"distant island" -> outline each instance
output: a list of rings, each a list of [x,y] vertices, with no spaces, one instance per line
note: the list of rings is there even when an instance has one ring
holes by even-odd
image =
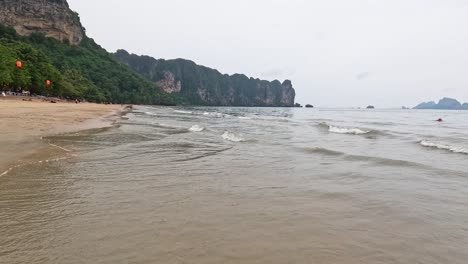
[[[421,103],[412,109],[430,109],[449,110],[468,110],[468,103],[464,103],[464,104],[460,103],[458,100],[451,98],[442,98],[437,104],[433,101]]]

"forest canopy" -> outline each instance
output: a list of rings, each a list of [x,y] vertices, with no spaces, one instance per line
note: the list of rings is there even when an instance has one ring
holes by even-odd
[[[161,90],[153,83],[145,79],[121,63],[115,60],[112,55],[89,38],[85,37],[79,46],[49,38],[38,32],[26,37],[17,35],[14,29],[0,25],[0,84],[3,90],[26,90],[38,95],[49,95],[83,99],[93,102],[104,102],[142,104],[154,104],[169,105],[177,103],[174,97]],[[16,63],[19,59],[22,63],[22,68],[17,67]],[[50,79],[50,85],[45,84]]]

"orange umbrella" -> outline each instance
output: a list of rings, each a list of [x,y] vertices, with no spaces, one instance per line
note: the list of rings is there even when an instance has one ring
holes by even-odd
[[[17,60],[16,63],[17,68],[22,68],[22,62],[19,60]]]

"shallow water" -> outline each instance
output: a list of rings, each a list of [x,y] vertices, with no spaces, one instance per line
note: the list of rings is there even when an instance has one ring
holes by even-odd
[[[468,238],[468,112],[436,111],[246,108],[182,108],[138,107],[135,111],[118,120],[116,128],[95,132],[84,132],[47,138],[47,142],[72,151],[64,154],[64,158],[17,168],[0,178],[0,263],[466,263]],[[443,123],[433,122],[440,117],[444,119]]]

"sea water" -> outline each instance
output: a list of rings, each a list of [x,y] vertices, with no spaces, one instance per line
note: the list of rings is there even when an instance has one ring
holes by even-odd
[[[13,169],[0,178],[0,263],[335,263],[467,263],[468,256],[468,111],[249,108],[151,107],[137,106],[133,111],[118,119],[113,127],[105,130],[81,132],[44,138],[49,143],[68,151],[56,159]],[[441,117],[445,122],[434,122]]]

